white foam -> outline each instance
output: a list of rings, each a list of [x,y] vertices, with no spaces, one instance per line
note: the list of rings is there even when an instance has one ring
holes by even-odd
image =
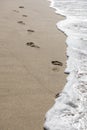
[[[55,8],[56,10],[55,12],[60,14],[66,16],[66,19],[58,23],[57,24],[58,29],[59,29],[64,32],[67,36],[66,42],[67,46],[66,55],[68,56],[66,62],[67,66],[65,70],[66,73],[70,73],[69,74],[67,78],[67,82],[64,88],[60,94],[58,98],[55,99],[55,103],[53,107],[47,112],[46,117],[46,121],[44,125],[44,127],[48,130],[87,130],[87,1],[85,0],[51,0],[51,7]]]

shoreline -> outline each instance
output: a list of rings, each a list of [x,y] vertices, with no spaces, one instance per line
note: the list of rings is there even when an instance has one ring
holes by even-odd
[[[55,13],[54,9],[53,9],[48,6],[50,5],[48,1],[38,0],[39,1],[29,0],[23,0],[21,3],[21,0],[16,1],[10,0],[6,1],[4,0],[0,2],[0,29],[1,27],[0,36],[0,43],[1,41],[0,48],[0,84],[1,82],[0,91],[0,101],[1,107],[0,111],[1,115],[0,120],[0,128],[5,130],[8,129],[17,130],[15,129],[22,130],[30,130],[28,129],[34,130],[34,129],[38,130],[43,129],[44,120],[46,112],[53,106],[56,94],[60,92],[63,88],[66,82],[66,75],[64,74],[66,57],[66,46],[65,42],[66,36],[60,31],[56,28],[56,23],[64,19],[64,17],[59,15]],[[53,64],[52,65],[53,61],[59,61],[64,65],[57,65]]]
[[[85,2],[86,1],[78,1],[76,5],[76,1],[72,1],[69,3],[66,1],[55,1],[54,4],[58,9],[56,12],[61,13],[59,14],[65,15],[66,19],[67,20],[64,20],[59,23],[58,24],[59,29],[67,36],[66,43],[67,46],[66,51],[66,55],[67,57],[65,73],[68,74],[67,81],[62,92],[58,94],[58,98],[54,100],[56,101],[55,102],[53,106],[46,114],[46,120],[44,124],[44,130],[63,130],[68,129],[66,130],[81,129],[85,129],[87,128],[86,123],[86,117],[87,113],[86,106],[87,101],[86,99],[87,95],[86,91],[87,92],[87,69],[86,71],[87,65],[87,55],[86,57],[87,52],[86,35],[87,29],[86,27],[87,23],[86,18],[87,20],[86,8],[85,8],[87,5]],[[82,3],[82,6],[80,6],[80,3]],[[85,9],[83,10],[82,10],[83,8]]]

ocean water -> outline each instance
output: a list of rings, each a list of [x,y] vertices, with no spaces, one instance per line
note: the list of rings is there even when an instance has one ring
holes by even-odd
[[[64,32],[67,37],[65,42],[67,45],[66,53],[67,57],[66,66],[65,72],[68,73],[67,82],[63,89],[58,98],[55,99],[55,103],[51,109],[46,113],[46,120],[44,126],[47,130],[87,130],[87,0],[50,0],[51,4],[50,6],[56,9],[56,13],[60,14],[64,16],[65,16],[65,20],[62,21],[58,23],[57,24],[58,29],[59,29],[63,32]]]

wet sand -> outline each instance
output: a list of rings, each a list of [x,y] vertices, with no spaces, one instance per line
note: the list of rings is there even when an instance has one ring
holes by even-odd
[[[66,76],[64,73],[66,56],[65,55],[66,45],[64,44],[66,38],[63,33],[57,30],[56,25],[57,21],[59,21],[64,18],[59,15],[55,14],[53,9],[49,7],[49,2],[46,0],[14,0],[1,0],[0,3],[0,130],[42,130],[45,116],[45,113],[51,108],[54,103],[55,95],[62,90],[66,81]]]

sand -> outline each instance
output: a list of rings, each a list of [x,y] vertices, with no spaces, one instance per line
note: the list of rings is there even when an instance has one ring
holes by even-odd
[[[64,74],[66,55],[65,57],[65,52],[66,48],[65,41],[66,38],[63,33],[57,30],[56,25],[57,21],[59,21],[64,18],[54,13],[54,9],[49,8],[49,2],[46,0],[1,0],[0,3],[0,130],[42,130],[43,128],[44,120],[46,112],[53,106],[56,94],[61,91],[65,84],[66,80],[66,75]],[[51,61],[57,61],[62,62],[62,65],[56,65]]]

